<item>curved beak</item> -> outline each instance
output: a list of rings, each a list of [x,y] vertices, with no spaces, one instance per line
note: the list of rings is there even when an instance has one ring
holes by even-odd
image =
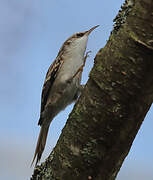
[[[86,32],[85,34],[89,35],[93,30],[100,26],[101,25],[97,25],[93,27],[89,30],[87,31]]]

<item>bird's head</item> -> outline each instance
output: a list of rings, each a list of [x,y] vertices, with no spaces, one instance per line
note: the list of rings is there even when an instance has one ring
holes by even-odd
[[[96,28],[100,25],[97,25],[88,30],[83,32],[78,32],[74,34],[66,40],[61,48],[59,53],[58,55],[62,52],[69,52],[73,51],[72,52],[76,51],[76,53],[81,53],[81,54],[83,53],[84,54],[87,44],[89,34]]]

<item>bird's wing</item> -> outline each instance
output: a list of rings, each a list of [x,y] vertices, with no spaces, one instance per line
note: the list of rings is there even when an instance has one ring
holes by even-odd
[[[58,72],[61,67],[63,63],[63,61],[61,57],[60,59],[59,55],[54,62],[53,62],[49,68],[47,73],[46,76],[42,91],[41,100],[41,108],[40,115],[43,112],[46,104],[49,92],[53,84]],[[41,120],[39,120],[38,125],[41,125],[42,124]]]

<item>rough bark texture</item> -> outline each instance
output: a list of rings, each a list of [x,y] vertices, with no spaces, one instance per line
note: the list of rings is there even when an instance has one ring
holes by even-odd
[[[84,91],[74,108],[64,128],[56,146],[46,161],[46,162],[41,165],[36,167],[31,180],[90,180],[114,180],[123,162],[129,151],[133,141],[143,121],[145,116],[151,105],[153,98],[153,0],[134,0],[136,1],[127,0],[115,20],[115,25],[109,40],[104,48],[99,51],[95,59],[95,63]]]

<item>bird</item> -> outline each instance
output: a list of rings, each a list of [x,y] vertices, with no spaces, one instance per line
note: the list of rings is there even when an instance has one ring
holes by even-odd
[[[57,114],[61,111],[65,109],[68,105],[77,100],[81,93],[84,85],[81,85],[81,80],[83,68],[85,65],[86,60],[88,56],[89,52],[85,53],[87,45],[88,37],[91,32],[100,25],[97,25],[84,32],[78,32],[74,34],[65,41],[59,51],[54,61],[50,66],[47,73],[42,90],[41,99],[40,117],[38,123],[41,127],[33,159],[31,165],[36,161],[35,167],[40,160],[45,147],[46,142],[49,128],[52,121]]]

